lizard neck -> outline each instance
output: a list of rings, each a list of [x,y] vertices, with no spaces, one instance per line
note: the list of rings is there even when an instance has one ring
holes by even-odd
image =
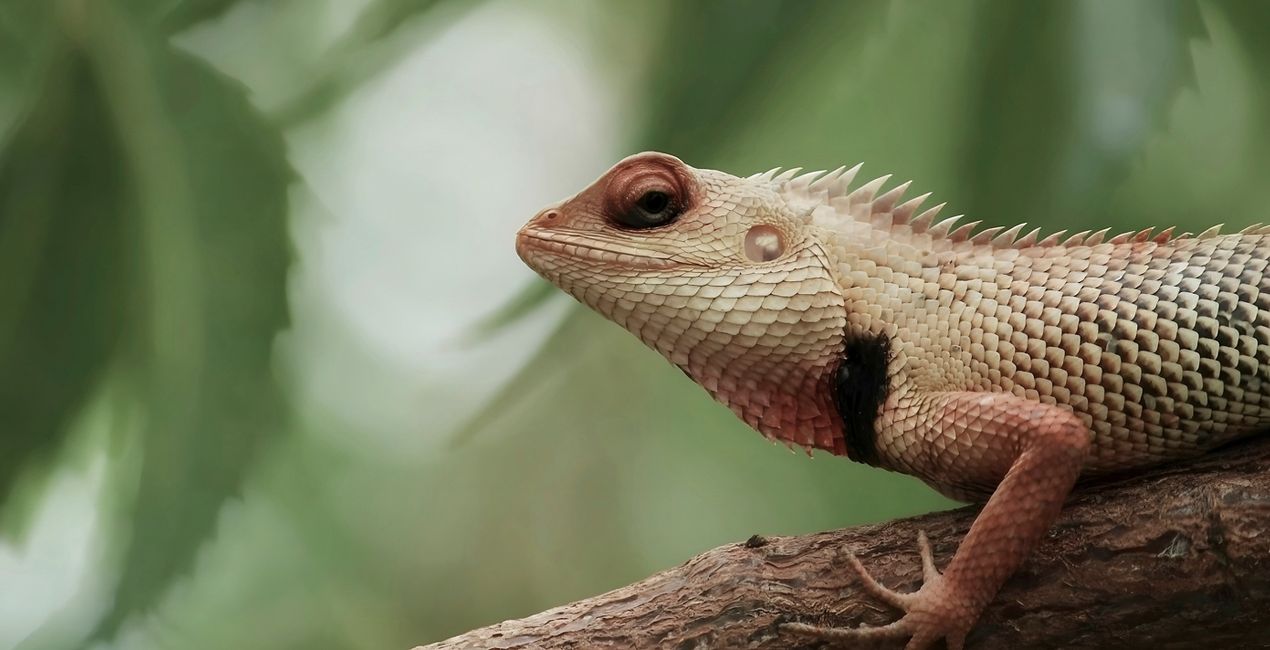
[[[602,306],[602,311],[671,361],[750,426],[771,439],[846,455],[848,448],[834,398],[835,377],[843,351],[846,322],[845,303],[838,284],[831,277],[823,250],[816,244],[759,273],[744,269],[717,271],[718,276],[706,282],[685,274],[670,274],[651,285],[624,293],[625,300]]]
[[[833,398],[836,368],[833,356],[803,355],[794,349],[769,354],[761,359],[740,358],[730,363],[707,362],[680,366],[684,371],[707,390],[716,400],[728,407],[742,420],[769,439],[810,448],[819,448],[841,455],[849,454],[848,442]],[[826,351],[842,345],[840,341],[828,341],[824,342]]]

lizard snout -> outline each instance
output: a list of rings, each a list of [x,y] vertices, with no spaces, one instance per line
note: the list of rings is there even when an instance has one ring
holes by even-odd
[[[537,254],[533,243],[537,238],[534,233],[552,229],[558,226],[563,220],[558,206],[552,206],[541,211],[527,222],[518,232],[516,238],[516,250],[519,257],[529,266],[537,270],[534,260]]]

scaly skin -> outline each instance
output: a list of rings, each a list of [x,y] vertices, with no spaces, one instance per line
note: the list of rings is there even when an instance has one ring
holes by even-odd
[[[1198,455],[1226,442],[1270,429],[1270,228],[1257,226],[1238,234],[1129,233],[1104,241],[1106,233],[1048,236],[955,225],[956,218],[934,223],[938,207],[916,215],[925,196],[900,204],[907,183],[878,196],[886,176],[850,191],[856,169],[801,175],[771,172],[744,178],[690,167],[670,155],[647,153],[625,159],[580,194],[538,214],[518,233],[517,252],[542,276],[628,330],[670,360],[751,426],[768,437],[914,475],[953,498],[988,500],[944,574],[938,573],[922,538],[925,585],[915,594],[896,594],[874,582],[854,558],[850,561],[869,593],[907,613],[890,626],[867,629],[830,629],[788,623],[787,631],[843,639],[905,637],[910,648],[925,648],[942,638],[958,649],[981,612],[1049,528],[1076,480]]]

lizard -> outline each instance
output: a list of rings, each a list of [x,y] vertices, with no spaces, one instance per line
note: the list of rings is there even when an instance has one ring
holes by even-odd
[[[916,593],[898,593],[878,583],[852,554],[846,557],[866,593],[904,613],[890,625],[836,629],[788,621],[783,631],[841,641],[900,639],[910,648],[926,648],[942,639],[957,650],[1002,585],[1041,541],[1077,482],[1192,457],[1239,438],[1264,433],[1270,424],[1270,226],[1253,226],[1229,235],[1215,227],[1195,235],[1149,229],[1108,237],[1109,230],[1043,235],[1024,226],[982,229],[957,217],[938,219],[943,203],[922,211],[929,193],[904,201],[910,182],[882,191],[890,176],[853,185],[861,165],[824,172],[776,169],[746,177],[691,167],[670,154],[646,152],[623,159],[579,194],[539,211],[516,235],[516,251],[532,270],[655,349],[756,431],[771,439],[914,476],[954,499],[984,504],[944,571],[937,570],[926,535],[917,536],[924,581]]]

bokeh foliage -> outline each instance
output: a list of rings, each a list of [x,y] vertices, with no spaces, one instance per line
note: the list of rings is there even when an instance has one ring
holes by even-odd
[[[0,240],[6,248],[5,332],[0,337],[4,369],[5,471],[0,476],[7,493],[21,465],[46,459],[62,441],[69,422],[102,382],[120,381],[146,421],[144,458],[114,607],[102,621],[102,633],[111,633],[128,613],[151,607],[172,578],[188,569],[198,544],[209,535],[221,502],[238,488],[262,442],[283,432],[285,410],[270,370],[272,338],[287,324],[285,281],[291,254],[286,229],[288,187],[292,179],[280,133],[249,104],[241,86],[165,42],[168,9],[141,3],[58,2],[27,14],[28,25],[9,15],[7,32],[47,33],[43,55],[32,58],[32,91],[6,142],[0,170]]]
[[[615,154],[650,148],[673,152],[694,165],[751,174],[781,164],[823,169],[864,160],[867,172],[892,172],[989,225],[1025,221],[1050,228],[1242,225],[1266,219],[1270,152],[1270,12],[1257,0],[1094,2],[725,1],[523,5],[435,0],[367,0],[345,30],[313,56],[268,62],[290,73],[291,88],[270,97],[176,44],[180,36],[248,11],[278,19],[299,34],[320,3],[253,0],[17,0],[0,3],[0,484],[6,535],[19,540],[87,405],[105,399],[133,416],[119,437],[135,436],[143,453],[138,476],[111,484],[127,505],[113,538],[113,597],[82,636],[126,646],[347,647],[408,646],[617,586],[708,547],[759,532],[792,533],[891,517],[947,505],[914,481],[819,456],[812,460],[774,450],[626,334],[574,307],[529,363],[479,413],[459,444],[404,458],[361,456],[329,441],[357,439],[364,431],[303,414],[322,410],[283,387],[274,346],[291,325],[293,261],[294,197],[306,189],[287,143],[460,21],[537,13],[612,71],[617,119],[628,131]],[[470,346],[508,335],[559,295],[535,280],[518,300],[473,329]],[[478,239],[452,245],[511,247]]]

